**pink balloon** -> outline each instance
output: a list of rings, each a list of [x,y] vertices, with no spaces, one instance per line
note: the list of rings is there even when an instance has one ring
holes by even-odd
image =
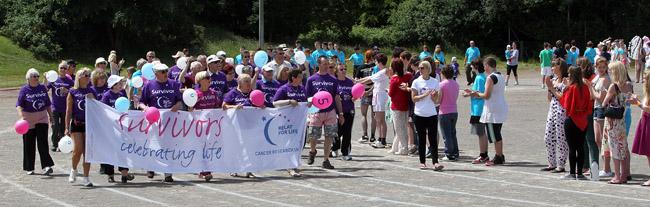
[[[312,100],[312,104],[316,107],[320,109],[325,109],[329,107],[333,102],[333,100],[332,96],[329,92],[325,91],[319,91],[313,96]]]
[[[15,130],[17,133],[22,135],[27,133],[29,129],[29,123],[25,120],[20,120],[15,123]]]
[[[365,87],[363,84],[359,83],[356,83],[352,88],[351,92],[354,99],[358,99],[362,97],[365,91]]]
[[[253,90],[250,95],[250,99],[253,105],[257,106],[259,107],[264,105],[265,97],[265,93],[259,90]]]
[[[159,110],[155,107],[149,107],[145,112],[145,117],[147,120],[147,121],[151,123],[156,122],[160,119],[160,114]]]

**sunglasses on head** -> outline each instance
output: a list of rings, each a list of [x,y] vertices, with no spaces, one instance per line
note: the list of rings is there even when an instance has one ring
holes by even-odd
[[[83,74],[82,73],[80,77],[90,77],[90,74],[84,73]]]

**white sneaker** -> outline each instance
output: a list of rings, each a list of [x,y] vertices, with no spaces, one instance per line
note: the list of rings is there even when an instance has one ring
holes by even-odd
[[[73,169],[72,171],[71,169],[68,180],[70,183],[74,183],[76,180],[77,173],[76,170]]]
[[[335,158],[339,157],[340,154],[338,150],[334,151],[333,152],[333,157]]]
[[[88,187],[93,187],[93,183],[90,181],[89,177],[83,177],[83,186]]]
[[[396,152],[391,149],[386,152],[389,154],[396,154],[394,153]]]
[[[341,156],[343,157],[341,159],[345,161],[349,161],[352,160],[352,157],[349,155],[345,156]]]
[[[34,175],[34,171],[27,171],[26,174],[29,175]]]
[[[385,145],[383,144],[378,140],[374,142],[371,146],[374,148],[385,148]]]
[[[612,177],[615,175],[613,174],[615,173],[611,172],[600,171],[599,173],[599,177]]]
[[[46,167],[43,169],[44,171],[43,175],[48,176],[52,174],[53,173],[53,169],[50,167]]]

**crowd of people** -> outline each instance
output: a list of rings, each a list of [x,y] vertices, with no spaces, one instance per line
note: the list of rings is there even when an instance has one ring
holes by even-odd
[[[425,44],[419,54],[395,46],[390,57],[375,47],[362,51],[358,46],[348,58],[336,43],[315,41],[313,50],[296,41],[294,48],[283,45],[267,49],[268,63],[257,65],[253,58],[263,49],[249,50],[243,47],[233,59],[221,50],[213,55],[190,55],[186,48],[172,55],[175,65],[169,67],[161,62],[154,51],[150,51],[134,65],[126,68],[126,77],[121,77],[124,60],[118,61],[116,51],[109,52],[108,60],[101,57],[96,59],[94,67],[77,69],[75,60],[60,61],[56,82],[41,81],[39,72],[34,69],[27,70],[27,84],[21,88],[16,105],[20,117],[30,123],[29,132],[23,135],[24,149],[24,170],[34,175],[35,154],[37,145],[44,174],[50,175],[54,164],[48,150],[48,127],[52,128],[51,151],[57,151],[60,138],[69,134],[75,142],[68,182],[76,182],[85,147],[85,98],[94,98],[112,107],[119,97],[126,97],[131,103],[131,110],[146,110],[150,107],[174,111],[212,109],[237,110],[246,107],[276,107],[307,102],[316,92],[327,91],[336,101],[328,107],[309,114],[306,141],[308,145],[308,166],[315,163],[319,139],[323,139],[323,169],[335,169],[330,159],[340,157],[342,161],[352,160],[352,133],[356,111],[352,90],[354,84],[364,84],[365,92],[360,102],[362,136],[357,140],[378,149],[387,148],[389,133],[394,135],[387,153],[395,155],[411,155],[419,157],[420,169],[444,170],[440,161],[451,162],[459,160],[460,152],[456,130],[458,120],[470,123],[471,133],[478,137],[479,153],[471,163],[490,166],[505,164],[502,129],[508,117],[508,105],[505,98],[505,90],[513,73],[515,86],[519,84],[517,69],[520,54],[515,41],[506,47],[505,55],[507,75],[498,72],[497,57],[482,56],[474,41],[470,41],[461,63],[455,56],[447,63],[441,45],[436,45],[433,54]],[[564,179],[584,179],[587,173],[595,173],[602,177],[614,176],[609,183],[620,184],[630,179],[630,154],[626,140],[631,123],[631,104],[639,106],[644,112],[637,129],[632,152],[650,157],[650,80],[643,81],[645,97],[640,100],[633,92],[632,78],[626,73],[630,63],[624,42],[607,40],[594,49],[590,41],[583,55],[574,43],[563,45],[560,40],[553,49],[547,42],[540,54],[542,88],[548,88],[549,109],[545,137],[549,165],[541,170],[564,174],[567,157],[570,170]],[[154,78],[136,88],[130,80],[143,75],[142,68],[147,63],[153,64]],[[181,95],[188,88],[197,90],[198,102],[192,108],[184,104]],[[458,98],[469,98],[470,115],[464,120],[459,119]],[[254,106],[250,99],[251,91],[258,89],[267,95],[263,106]],[[649,68],[641,63],[650,52],[650,43],[646,41],[640,51],[635,66]],[[100,164],[100,173],[107,175],[108,182],[114,182],[114,165]],[[84,186],[93,186],[89,178],[90,164],[84,161],[82,177]],[[456,79],[460,74],[460,63],[464,66],[468,89],[462,89]],[[134,179],[127,168],[117,166],[123,183]],[[299,64],[294,55],[300,51],[307,55],[303,64]],[[437,150],[441,136],[444,144],[444,153],[440,159]],[[212,177],[211,172],[199,172],[199,178],[209,181]],[[288,169],[289,176],[298,177],[302,175],[299,169]],[[600,156],[604,158],[603,171],[596,172]],[[650,77],[641,75],[641,69],[637,68],[636,82]],[[352,76],[348,77],[346,61],[352,61]],[[489,143],[494,143],[494,154],[491,158],[488,151]],[[173,182],[172,174],[164,174],[164,182]],[[244,177],[256,177],[252,172],[246,172]],[[155,172],[149,171],[146,176],[153,179]],[[613,174],[610,159],[614,162]]]

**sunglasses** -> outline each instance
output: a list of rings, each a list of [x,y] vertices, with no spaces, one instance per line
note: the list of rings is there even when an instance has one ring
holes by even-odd
[[[31,78],[39,78],[41,76],[39,75],[32,75]]]
[[[91,74],[84,73],[83,75],[82,73],[80,77],[86,77],[86,78],[91,76],[89,75]]]
[[[244,58],[250,58],[250,56],[244,56]]]
[[[63,70],[67,70],[69,68],[63,67],[59,67],[59,69]]]
[[[330,69],[336,68],[333,66],[329,66]]]

